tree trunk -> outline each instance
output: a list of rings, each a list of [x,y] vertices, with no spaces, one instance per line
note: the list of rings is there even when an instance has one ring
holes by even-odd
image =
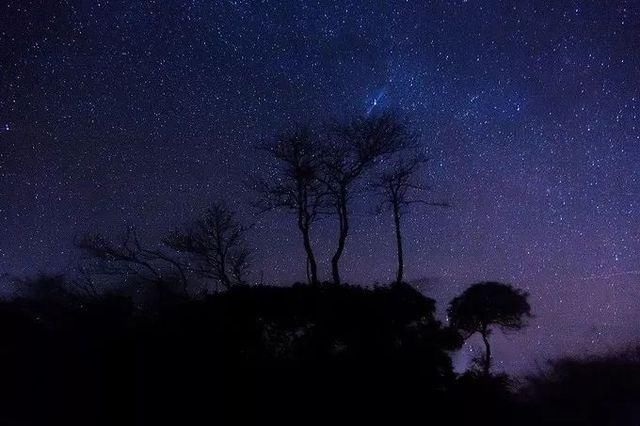
[[[333,256],[331,261],[332,265],[332,273],[334,284],[341,284],[339,269],[339,261],[343,253],[349,228],[348,219],[348,213],[346,203],[344,200],[338,210],[339,224],[339,236],[337,249]]]
[[[485,345],[485,351],[483,363],[483,371],[486,376],[489,376],[490,372],[491,364],[491,351],[490,344],[488,338],[488,331],[486,326],[481,333],[483,341]]]
[[[306,255],[306,268],[308,279],[310,284],[317,284],[318,281],[317,276],[317,266],[312,248],[310,236],[310,216],[304,207],[300,207],[298,211],[298,226],[303,238],[303,243]]]
[[[222,284],[227,290],[231,288],[232,284],[227,274],[226,259],[225,255],[222,253],[218,255],[218,259],[217,272],[218,278]],[[217,246],[221,247],[221,243]]]
[[[403,252],[401,230],[400,215],[400,211],[398,203],[394,203],[393,208],[394,220],[396,237],[397,249],[397,254],[398,266],[396,280],[397,283],[401,283],[403,280],[403,271],[404,267],[403,260]]]
[[[317,273],[317,266],[313,252],[310,240],[309,231],[308,227],[304,226],[301,229],[303,236],[304,247],[306,252],[308,269],[310,276],[310,284],[318,284]]]

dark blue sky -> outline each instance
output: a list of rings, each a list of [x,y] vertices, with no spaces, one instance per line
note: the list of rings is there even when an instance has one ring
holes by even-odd
[[[471,282],[486,279],[509,281],[530,291],[536,316],[527,332],[499,345],[497,356],[513,370],[567,351],[600,350],[625,343],[640,336],[639,284],[640,264],[640,128],[640,4],[636,1],[271,1],[9,1],[0,6],[0,269],[13,275],[63,269],[74,262],[73,236],[98,229],[112,235],[134,224],[153,240],[170,226],[188,220],[209,202],[223,196],[249,221],[256,222],[254,242],[258,250],[256,273],[271,281],[290,281],[304,277],[301,244],[289,218],[277,215],[256,217],[249,205],[254,195],[242,184],[248,175],[269,173],[254,147],[296,122],[318,122],[373,110],[398,109],[415,123],[432,158],[426,178],[434,188],[434,197],[451,200],[454,209],[414,211],[406,225],[408,278],[432,280],[424,291],[444,302]],[[390,281],[395,265],[390,218],[370,215],[375,200],[362,195],[344,261],[345,277],[352,282]],[[315,236],[323,259],[322,274],[328,278],[326,259],[334,244],[331,221]]]

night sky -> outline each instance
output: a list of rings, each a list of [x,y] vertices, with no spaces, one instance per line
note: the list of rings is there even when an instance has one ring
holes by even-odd
[[[152,242],[170,227],[191,219],[212,200],[227,199],[247,222],[256,222],[252,239],[257,251],[255,274],[272,283],[304,280],[304,253],[292,218],[278,213],[259,217],[250,205],[255,196],[245,182],[249,175],[269,175],[268,162],[254,147],[296,123],[321,123],[331,119],[397,110],[414,122],[431,157],[425,178],[433,188],[432,199],[450,201],[452,209],[417,208],[405,225],[407,276],[443,305],[470,283],[488,279],[510,282],[529,291],[535,316],[526,332],[497,337],[496,362],[509,371],[530,371],[549,357],[612,349],[640,338],[640,121],[640,2],[636,1],[296,1],[204,1],[11,0],[0,3],[0,273],[21,275],[69,269],[76,259],[72,238],[88,230],[115,235],[133,224]],[[364,193],[357,202],[353,228],[342,263],[345,277],[351,283],[390,282],[395,275],[395,255],[391,217],[372,215],[376,200]],[[315,234],[323,278],[329,279],[328,257],[335,244],[334,220],[325,219]],[[474,341],[455,357],[459,367],[467,364]]]

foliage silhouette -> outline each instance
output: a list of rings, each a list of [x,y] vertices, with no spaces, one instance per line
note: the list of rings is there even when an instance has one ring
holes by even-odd
[[[500,425],[509,426],[521,424],[523,420],[525,407],[518,400],[518,396],[513,390],[514,386],[511,380],[505,375],[487,375],[481,372],[471,370],[466,372],[457,378],[455,385],[450,392],[451,398],[450,406],[462,408],[449,415],[449,421],[453,424],[463,425],[474,424]]]
[[[519,330],[525,326],[524,319],[531,316],[529,304],[527,300],[528,294],[509,285],[496,282],[483,282],[472,285],[459,296],[452,300],[447,311],[450,323],[453,327],[465,332],[467,337],[479,332],[485,345],[485,354],[482,366],[485,375],[489,375],[491,364],[491,350],[490,343],[488,338],[491,332],[490,326],[496,326],[504,330]]]
[[[2,424],[199,424],[200,417],[218,423],[230,418],[239,423],[253,423],[270,418],[281,422],[328,421],[340,414],[345,418],[373,420],[380,416],[400,417],[423,409],[425,403],[435,408],[444,403],[455,379],[448,352],[461,346],[461,337],[453,330],[444,328],[434,317],[435,303],[404,283],[369,289],[347,285],[321,284],[312,286],[300,284],[288,287],[234,285],[227,291],[198,298],[166,298],[153,311],[147,311],[122,293],[88,297],[81,293],[34,293],[0,305],[4,341],[0,361],[12,366],[0,395],[8,405],[0,414]],[[55,278],[62,289],[70,286],[60,277]],[[44,281],[31,287],[44,289]]]
[[[634,349],[608,355],[573,359],[567,358],[552,362],[547,370],[537,375],[529,377],[527,385],[523,393],[530,405],[530,424],[567,425],[579,425],[586,426],[605,425],[628,426],[640,424],[640,349]]]
[[[60,275],[40,275],[15,284],[24,291],[12,300],[0,302],[0,362],[6,366],[0,391],[2,424],[122,425],[227,423],[254,424],[277,420],[280,424],[377,423],[411,424],[420,419],[458,425],[473,423],[497,425],[636,425],[640,416],[640,350],[616,355],[556,361],[517,390],[507,376],[471,371],[456,377],[447,352],[462,346],[463,338],[454,328],[445,328],[434,317],[435,303],[404,283],[372,288],[324,283],[286,287],[236,285],[226,291],[197,298],[185,298],[177,292],[150,311],[127,296],[125,285],[120,292],[91,295]],[[524,294],[502,284],[484,283],[471,287],[461,298],[473,292],[494,295],[484,301],[491,308],[454,323],[467,333],[477,324],[486,323],[511,328],[522,327],[523,316],[504,309],[505,300],[526,298]],[[493,314],[500,307],[499,323]],[[505,296],[499,302],[496,293]]]

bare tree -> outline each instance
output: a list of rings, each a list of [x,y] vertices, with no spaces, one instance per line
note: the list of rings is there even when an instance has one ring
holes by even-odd
[[[76,293],[86,298],[95,298],[99,296],[98,290],[96,287],[96,282],[95,278],[88,267],[80,262],[79,262],[75,269],[75,274],[70,280],[70,285]]]
[[[163,291],[168,280],[177,277],[182,287],[183,292],[188,296],[188,284],[184,265],[180,262],[159,249],[151,249],[143,246],[138,237],[135,228],[128,228],[124,235],[119,242],[115,242],[98,233],[83,235],[75,245],[100,263],[92,267],[91,274],[104,275],[118,275],[133,276],[142,281],[155,284],[159,291]]]
[[[194,271],[201,276],[215,281],[227,289],[239,284],[243,284],[250,267],[252,253],[247,244],[246,239],[248,228],[242,225],[234,216],[233,212],[220,203],[216,203],[206,210],[202,217],[191,224],[182,228],[177,228],[164,238],[163,242],[169,247],[192,258]]]
[[[376,165],[378,161],[414,144],[415,136],[404,123],[392,114],[383,114],[382,116],[358,118],[344,125],[337,126],[334,130],[333,136],[323,149],[322,158],[322,179],[329,197],[333,212],[338,218],[339,230],[337,246],[331,260],[333,281],[339,285],[340,281],[339,262],[344,250],[350,227],[350,203],[354,188],[361,178]]]
[[[396,282],[400,283],[403,279],[404,269],[403,247],[401,229],[401,219],[408,211],[410,205],[417,204],[445,207],[449,204],[442,202],[431,202],[420,198],[421,193],[429,188],[421,183],[419,172],[427,159],[422,156],[414,156],[408,159],[397,160],[392,166],[379,174],[372,182],[372,186],[382,197],[382,201],[379,207],[380,210],[391,210],[394,221],[398,264],[396,278]]]
[[[263,148],[277,161],[277,173],[267,181],[260,181],[257,185],[260,196],[258,206],[263,211],[278,209],[287,210],[295,213],[298,228],[301,234],[306,255],[308,281],[315,285],[318,281],[317,264],[312,246],[310,233],[312,226],[325,204],[326,198],[320,179],[320,161],[318,147],[310,129],[304,128],[292,133],[280,136],[273,144],[267,145]]]

